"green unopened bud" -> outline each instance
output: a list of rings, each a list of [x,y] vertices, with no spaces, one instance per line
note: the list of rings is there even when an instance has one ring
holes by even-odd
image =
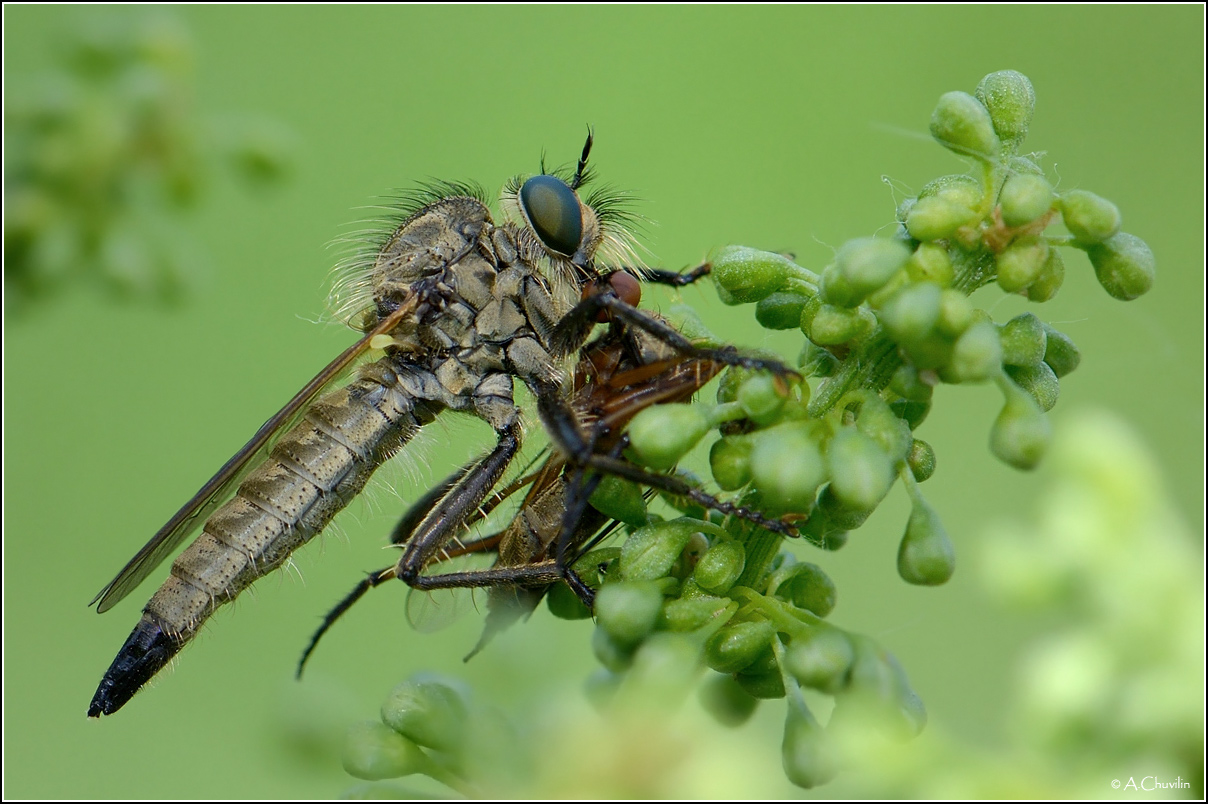
[[[863,395],[861,406],[856,422],[857,428],[876,442],[893,463],[905,459],[913,439],[909,426],[900,418],[895,415],[889,405],[879,396],[870,392]]]
[[[998,153],[999,143],[990,114],[980,101],[967,93],[955,91],[946,93],[940,98],[932,115],[930,129],[932,136],[943,146],[958,153],[985,159],[993,158]]]
[[[603,628],[598,626],[593,632],[591,645],[593,654],[603,667],[614,673],[622,673],[633,664],[634,646],[622,644],[616,640]]]
[[[941,293],[940,313],[936,326],[938,333],[950,338],[958,338],[969,326],[973,320],[974,308],[968,297],[959,291],[949,288],[944,288]]]
[[[939,286],[928,282],[919,282],[904,287],[888,301],[882,309],[880,315],[881,322],[892,338],[899,343],[907,344],[923,340],[934,328],[940,314],[941,290]]]
[[[832,612],[837,602],[837,589],[832,579],[817,565],[809,562],[802,562],[784,568],[774,573],[768,587],[773,595],[787,601],[798,608],[809,611],[820,617],[824,618]]]
[[[837,550],[846,544],[848,536],[847,529],[836,523],[823,511],[815,507],[805,524],[799,527],[801,537],[815,546],[825,550]]]
[[[766,329],[777,330],[793,329],[799,326],[801,311],[807,301],[807,297],[801,294],[785,292],[775,292],[759,301],[756,306],[755,315],[757,322]]]
[[[659,623],[659,627],[676,632],[685,632],[694,631],[706,626],[723,613],[728,603],[727,599],[702,595],[694,597],[685,597],[665,601]]]
[[[817,518],[829,522],[835,527],[847,531],[859,528],[872,513],[871,509],[858,509],[847,506],[838,498],[828,483],[819,494],[817,504],[811,515],[811,521]]]
[[[645,502],[641,488],[634,483],[615,476],[604,476],[589,499],[591,506],[607,516],[633,526],[639,527],[646,524],[648,518]]]
[[[1051,367],[1057,378],[1063,377],[1077,368],[1080,363],[1081,355],[1075,343],[1068,336],[1045,323],[1046,345],[1043,361]]]
[[[714,594],[722,595],[729,591],[742,572],[745,564],[745,550],[742,543],[737,541],[722,541],[712,546],[701,558],[694,571],[693,577],[698,586]]]
[[[638,463],[656,470],[665,470],[674,466],[711,428],[711,422],[700,406],[688,404],[665,404],[646,408],[634,417],[628,429],[632,457]]]
[[[906,267],[909,277],[916,282],[930,282],[947,288],[952,282],[954,275],[954,269],[947,250],[944,246],[934,243],[921,243],[907,262]]]
[[[750,419],[758,425],[763,426],[773,423],[777,420],[788,396],[788,389],[783,379],[774,376],[766,372],[761,372],[752,375],[739,386],[736,400]]]
[[[958,382],[981,382],[997,376],[1003,356],[999,332],[993,324],[983,321],[979,321],[971,326],[957,339],[948,368],[948,373]]]
[[[955,553],[946,531],[934,509],[919,496],[913,500],[912,510],[904,536],[900,544],[897,563],[899,575],[909,583],[917,585],[939,585],[948,581],[955,570]]]
[[[988,110],[995,131],[1002,140],[1014,144],[1022,142],[1028,131],[1035,105],[1035,94],[1031,83],[1027,77],[1015,70],[1005,70],[988,74],[979,83],[975,91],[976,97]]]
[[[445,752],[455,751],[462,743],[467,717],[467,708],[462,694],[451,685],[434,680],[409,680],[395,687],[382,705],[380,714],[383,723],[417,744]]]
[[[1058,379],[1052,368],[1046,363],[1042,362],[1034,366],[1025,367],[1011,366],[1006,367],[1007,375],[1034,399],[1042,411],[1047,412],[1054,407],[1058,399],[1060,389]]]
[[[904,420],[912,430],[917,429],[925,420],[931,409],[931,400],[923,402],[903,399],[892,401],[890,406],[895,416]]]
[[[894,393],[903,398],[915,401],[926,401],[931,399],[934,391],[934,386],[923,380],[919,372],[913,365],[902,365],[896,370],[888,388]]]
[[[827,377],[833,375],[838,366],[838,359],[830,351],[807,340],[804,344],[798,359],[798,365],[804,375],[808,377]]]
[[[1004,385],[1006,401],[991,430],[990,445],[992,453],[1001,460],[1018,469],[1029,470],[1035,467],[1044,455],[1051,439],[1051,428],[1047,418],[1032,397],[1008,380]]]
[[[1056,296],[1064,281],[1065,269],[1063,260],[1058,249],[1054,248],[1049,248],[1047,257],[1038,276],[1025,290],[1026,297],[1031,301],[1041,303],[1050,300]]]
[[[721,675],[715,674],[700,687],[699,698],[703,708],[713,716],[720,724],[730,727],[737,727],[748,721],[757,708],[759,700],[746,692],[731,675]]]
[[[936,469],[936,458],[933,448],[925,441],[915,439],[912,444],[911,450],[907,460],[908,465],[916,481],[921,483],[930,478]]]
[[[603,629],[618,643],[625,646],[635,645],[647,636],[653,629],[662,610],[663,596],[657,585],[649,581],[623,581],[604,585],[597,593],[594,607],[598,625]]]
[[[722,299],[729,304],[739,304],[757,302],[783,287],[790,272],[792,263],[782,255],[741,246],[729,246],[722,249],[712,261],[710,275],[718,287],[728,294]]]
[[[838,773],[838,762],[835,748],[830,744],[826,731],[804,711],[804,704],[789,705],[782,745],[782,764],[786,777],[795,785],[808,789],[829,782]]]
[[[700,527],[695,521],[688,519],[679,519],[668,522],[661,522],[648,525],[633,532],[622,546],[618,564],[621,576],[627,580],[657,580],[667,576],[678,558]]]
[[[807,637],[794,639],[785,656],[785,669],[804,686],[831,693],[838,691],[843,685],[854,656],[852,644],[846,635],[838,629],[825,627],[814,630]]]
[[[806,305],[803,309],[801,322],[802,331],[816,344],[825,346],[842,344],[862,335],[870,329],[870,322],[856,310],[824,303],[816,306]]]
[[[1075,239],[1085,244],[1101,243],[1119,232],[1121,224],[1121,214],[1115,204],[1091,192],[1083,190],[1073,190],[1062,195],[1059,202],[1063,220]]]
[[[1104,242],[1090,246],[1086,250],[1100,283],[1109,294],[1117,299],[1127,301],[1134,299],[1149,291],[1153,284],[1155,276],[1155,260],[1152,252],[1143,240],[1128,233],[1120,232]]]
[[[808,427],[793,421],[756,433],[750,459],[753,482],[760,493],[762,503],[768,510],[782,512],[791,511],[808,512],[812,506],[817,488],[827,479],[827,467],[820,450]]]
[[[978,179],[966,174],[950,174],[933,179],[923,186],[918,195],[919,199],[934,197],[939,197],[958,205],[970,209],[975,209],[980,206],[984,190],[982,184]]]
[[[885,285],[903,266],[910,255],[910,250],[902,242],[881,238],[868,237],[849,241],[840,248],[833,263],[823,273],[822,279],[823,293],[827,302],[842,307],[853,307],[859,304],[871,293]]]
[[[893,463],[875,440],[854,428],[840,428],[833,437],[829,446],[828,454],[831,470],[831,489],[845,506],[855,509],[871,510],[876,507],[888,492],[895,478]]]
[[[1024,289],[1039,277],[1048,256],[1049,248],[1047,243],[1042,237],[1030,236],[1015,241],[998,254],[996,259],[997,281],[999,285],[1005,292],[1014,293]]]
[[[1046,347],[1046,332],[1043,324],[1033,313],[1023,313],[1013,318],[1004,324],[1000,332],[1000,337],[1002,352],[1002,362],[1007,365],[1022,366],[1034,366],[1042,361]]]
[[[418,745],[380,722],[368,720],[350,726],[347,733],[342,758],[343,769],[354,777],[367,780],[376,780],[401,777],[431,769],[431,762]]]
[[[1007,178],[1003,186],[999,200],[1003,222],[1009,226],[1016,227],[1025,225],[1039,218],[1052,208],[1054,197],[1052,187],[1044,177],[1028,174],[1016,174]]]
[[[746,436],[726,436],[713,443],[710,452],[710,466],[714,479],[722,490],[731,491],[741,488],[751,481],[750,455],[753,445],[751,439]]]
[[[552,586],[546,596],[546,604],[551,613],[559,619],[572,620],[586,619],[592,616],[591,611],[573,591],[564,583],[557,583]]]
[[[775,627],[765,619],[728,625],[712,636],[705,645],[705,660],[709,667],[721,673],[735,673],[750,665],[766,651],[775,635]]]
[[[785,689],[782,674],[777,670],[771,670],[766,672],[756,673],[741,672],[734,676],[735,681],[748,695],[760,700],[771,700],[785,697]]]
[[[920,198],[911,209],[906,221],[906,229],[912,238],[922,241],[932,241],[950,237],[960,228],[974,223],[978,218],[978,212],[940,196],[934,196],[929,198]]]

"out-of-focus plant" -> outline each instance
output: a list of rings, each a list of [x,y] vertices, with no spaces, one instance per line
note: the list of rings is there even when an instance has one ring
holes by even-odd
[[[193,49],[187,30],[170,16],[134,12],[84,19],[53,44],[52,66],[38,75],[6,74],[4,268],[5,294],[9,312],[20,312],[37,300],[51,298],[75,283],[87,283],[116,296],[168,301],[178,298],[199,262],[196,247],[189,242],[183,216],[198,203],[207,185],[225,164],[243,181],[266,186],[285,177],[291,160],[292,134],[277,122],[249,117],[217,117],[198,110],[193,93]]]
[[[986,75],[974,93],[943,94],[931,117],[931,132],[939,144],[971,160],[973,173],[939,177],[900,205],[894,237],[850,240],[821,271],[810,270],[781,255],[733,245],[715,253],[710,266],[720,297],[729,304],[755,304],[755,318],[764,328],[803,332],[799,382],[733,368],[722,377],[715,404],[655,405],[636,415],[628,431],[630,459],[660,472],[674,466],[715,429],[709,460],[714,484],[739,504],[795,524],[804,538],[824,552],[840,549],[900,480],[913,504],[897,553],[898,574],[911,585],[945,584],[955,570],[955,549],[938,515],[919,490],[936,468],[935,452],[913,432],[927,417],[936,385],[993,382],[1003,394],[1004,408],[990,427],[989,451],[1011,467],[1030,471],[1046,453],[1052,435],[1046,413],[1057,401],[1060,379],[1077,367],[1081,353],[1068,337],[1029,312],[1000,324],[968,297],[987,284],[1040,303],[1055,297],[1065,277],[1062,249],[1082,250],[1108,294],[1127,301],[1146,293],[1154,279],[1154,257],[1143,240],[1121,231],[1121,214],[1112,202],[1082,190],[1058,194],[1034,160],[1020,153],[1036,101],[1030,81],[1016,71]],[[723,724],[743,723],[762,699],[787,698],[781,760],[787,779],[804,788],[824,783],[862,752],[872,733],[900,741],[920,733],[927,716],[900,663],[873,640],[830,623],[838,590],[823,568],[781,550],[782,536],[736,518],[725,518],[686,500],[659,495],[681,515],[671,520],[650,512],[621,545],[596,548],[575,565],[585,582],[597,587],[593,651],[605,669],[593,682],[594,695],[610,709],[602,734],[616,731],[627,759],[610,775],[591,772],[598,758],[568,764],[606,782],[598,789],[537,785],[538,795],[658,795],[666,790],[641,760],[676,754],[656,724],[667,703],[684,697],[706,667],[712,671],[703,688],[707,707]],[[475,733],[468,705],[445,685],[418,695],[392,696],[379,723],[358,727],[345,758],[350,773],[369,780],[420,772],[464,789],[495,792],[497,775],[463,765],[465,742],[432,742],[429,725],[417,730],[395,704],[432,719],[459,719],[461,734]],[[591,501],[602,512],[643,506],[642,489],[618,482],[603,485]],[[561,585],[548,594],[551,611],[568,619],[590,615]],[[802,689],[835,701],[825,723],[808,706]],[[687,311],[682,331],[709,340],[705,326]]]

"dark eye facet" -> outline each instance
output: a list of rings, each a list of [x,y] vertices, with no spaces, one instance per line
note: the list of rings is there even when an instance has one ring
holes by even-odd
[[[566,183],[556,177],[548,175],[539,175],[527,179],[519,191],[519,199],[525,214],[538,237],[548,249],[564,255],[573,256],[579,248],[582,235],[583,225],[579,202],[575,194]]]

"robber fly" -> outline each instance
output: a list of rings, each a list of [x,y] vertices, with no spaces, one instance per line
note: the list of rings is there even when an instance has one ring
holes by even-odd
[[[687,401],[725,367],[711,356],[686,356],[648,332],[614,322],[605,334],[583,349],[576,366],[570,408],[583,443],[590,444],[591,459],[580,462],[566,452],[555,450],[539,467],[490,495],[462,524],[465,529],[483,519],[507,498],[525,490],[523,500],[510,522],[498,532],[465,542],[453,538],[433,560],[433,564],[471,554],[492,553],[497,557],[492,568],[421,575],[409,583],[414,590],[468,587],[490,589],[487,629],[472,655],[496,632],[533,609],[553,583],[566,582],[590,609],[595,594],[573,569],[575,562],[604,538],[619,524],[587,503],[603,473],[620,474],[638,483],[689,497],[706,507],[745,518],[785,533],[785,524],[717,499],[677,477],[654,474],[619,458],[626,441],[622,431],[637,413],[654,404]],[[298,670],[299,675],[322,635],[369,590],[398,577],[396,565],[369,574],[327,616],[302,656]],[[391,542],[405,548],[425,514],[473,465],[458,470],[412,507],[395,528]],[[624,272],[608,277],[614,286],[634,283]],[[704,266],[683,276],[685,281],[703,273]],[[661,322],[660,316],[649,314],[652,321]]]
[[[495,448],[458,477],[417,525],[397,565],[397,576],[411,584],[469,513],[489,494],[522,446],[521,418],[513,397],[513,380],[522,381],[538,399],[538,411],[554,439],[584,464],[593,460],[590,445],[577,441],[563,386],[562,358],[581,347],[602,312],[663,339],[674,348],[694,348],[684,337],[635,309],[599,279],[632,257],[631,238],[607,190],[581,198],[578,192],[588,181],[589,135],[572,176],[544,174],[508,183],[500,200],[506,220],[496,225],[480,188],[456,184],[430,185],[400,212],[401,222],[357,268],[353,284],[365,303],[354,319],[364,335],[311,380],[153,536],[92,602],[104,613],[130,593],[200,525],[203,532],[175,559],[168,578],[143,609],[142,616],[100,682],[87,712],[92,718],[117,711],[188,643],[214,611],[284,562],[294,550],[314,537],[361,491],[371,474],[444,409],[466,412],[485,420],[498,435]],[[757,368],[766,364],[716,349],[720,362]],[[370,358],[345,386],[335,384],[358,360]]]

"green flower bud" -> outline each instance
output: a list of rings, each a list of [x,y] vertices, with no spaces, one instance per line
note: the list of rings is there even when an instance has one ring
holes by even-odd
[[[1075,343],[1068,336],[1045,323],[1046,343],[1043,361],[1048,364],[1058,378],[1063,377],[1078,367],[1081,357],[1080,352]]]
[[[1002,362],[1007,365],[1022,366],[1035,366],[1041,362],[1045,353],[1047,339],[1043,323],[1032,313],[1023,313],[1013,318],[1004,324],[1000,332],[1000,339],[1002,351]]]
[[[830,744],[827,734],[804,710],[804,704],[791,704],[788,708],[782,748],[782,764],[786,777],[795,785],[807,789],[830,782],[838,772],[838,761],[834,747]]]
[[[835,692],[842,688],[847,673],[853,661],[854,651],[851,642],[843,632],[834,628],[818,628],[804,638],[794,639],[785,656],[785,669],[797,679],[803,686],[830,693]]]
[[[427,770],[431,767],[430,761],[419,746],[385,725],[372,719],[353,724],[348,730],[343,751],[342,762],[344,770],[354,777],[367,780],[376,780],[400,777]]]
[[[929,282],[944,287],[950,286],[954,276],[954,269],[947,250],[944,246],[934,243],[921,243],[907,262],[906,269],[910,278],[917,282]]]
[[[842,728],[853,714],[858,717],[857,723],[861,729],[866,729],[870,715],[883,728],[888,728],[892,737],[907,738],[918,734],[926,722],[925,708],[911,688],[907,677],[896,659],[867,638],[854,638],[855,657],[850,673],[849,693],[838,698],[827,729]]]
[[[955,570],[955,555],[953,547],[937,514],[921,497],[916,497],[913,502],[912,510],[904,536],[900,544],[897,563],[899,575],[909,583],[917,585],[939,585],[948,581]]]
[[[910,255],[910,250],[901,242],[882,238],[868,237],[849,241],[840,248],[833,263],[823,272],[822,281],[823,295],[828,303],[842,307],[853,307],[858,305],[871,293],[885,285],[903,266]]]
[[[621,547],[618,565],[622,577],[627,580],[657,580],[667,576],[678,558],[700,527],[699,523],[694,520],[682,518],[666,522],[653,523],[634,531]]]
[[[1005,70],[988,74],[981,81],[975,91],[976,97],[988,110],[995,132],[1003,141],[1017,145],[1026,137],[1035,106],[1035,92],[1027,76],[1013,70]]]
[[[737,727],[748,721],[757,708],[759,700],[746,692],[731,675],[715,674],[700,687],[699,698],[703,708],[708,712],[721,724],[728,727]]]
[[[831,376],[838,367],[838,360],[830,351],[807,340],[804,344],[798,359],[798,365],[804,375],[808,377],[824,377]]]
[[[711,428],[711,423],[707,415],[699,406],[688,404],[664,404],[647,408],[638,413],[632,420],[628,429],[632,458],[638,463],[656,470],[671,469]]]
[[[876,507],[888,492],[895,478],[893,463],[877,442],[854,427],[840,429],[831,440],[827,456],[831,467],[831,490],[845,506],[854,509],[870,510]]]
[[[658,623],[659,627],[673,632],[690,632],[705,627],[724,612],[728,601],[723,598],[703,595],[694,597],[685,596],[678,599],[668,600],[664,603],[662,613]]]
[[[895,217],[898,222],[904,224],[905,221],[917,198],[913,197],[907,197],[900,202],[895,209]]]
[[[737,401],[737,392],[743,381],[754,372],[736,367],[729,367],[721,376],[717,392],[717,401],[720,405]]]
[[[665,313],[669,324],[685,337],[694,342],[704,342],[710,344],[721,344],[722,342],[710,331],[694,308],[685,304],[672,304]]]
[[[1111,202],[1093,193],[1083,190],[1073,190],[1061,196],[1059,203],[1065,225],[1078,241],[1087,244],[1103,242],[1119,232],[1121,224],[1121,215],[1118,208]]]
[[[899,343],[908,344],[920,341],[932,332],[939,317],[941,302],[941,288],[926,281],[905,286],[891,298],[881,310],[880,317],[883,326],[893,339]]]
[[[956,382],[981,382],[992,378],[998,374],[1003,358],[1003,354],[999,332],[993,324],[983,321],[979,321],[971,326],[957,339],[948,368],[948,372]]]
[[[1034,366],[1025,367],[1007,366],[1006,371],[1013,381],[1029,394],[1035,400],[1042,411],[1047,412],[1054,407],[1058,399],[1060,387],[1057,376],[1047,363],[1042,362]]]
[[[817,488],[827,479],[827,465],[808,426],[793,422],[767,429],[756,434],[750,460],[753,483],[760,493],[763,505],[770,511],[789,511],[808,512],[812,506]]]
[[[990,114],[982,103],[966,92],[947,92],[940,98],[932,115],[930,129],[932,136],[943,146],[958,153],[984,159],[992,158],[997,155],[1000,146]]]
[[[996,256],[997,283],[1005,292],[1014,293],[1024,289],[1039,277],[1047,259],[1049,250],[1048,244],[1042,237],[1030,236],[1014,241]]]
[[[546,596],[547,607],[554,616],[560,619],[571,620],[588,619],[591,615],[591,610],[585,606],[579,597],[564,583],[558,583],[551,586]]]
[[[722,595],[729,591],[742,572],[745,564],[745,550],[742,543],[737,541],[722,541],[712,546],[702,557],[695,568],[693,577],[698,586],[714,594]]]
[[[594,607],[598,625],[615,641],[622,646],[636,645],[652,631],[663,607],[663,596],[657,585],[649,581],[623,581],[604,585],[597,593]]]
[[[999,197],[1003,222],[1012,227],[1022,226],[1039,218],[1052,208],[1054,197],[1051,184],[1043,177],[1029,174],[1015,174],[1006,179]]]
[[[592,648],[593,654],[603,667],[614,673],[621,673],[628,669],[633,663],[634,645],[625,645],[617,641],[602,627],[598,627],[593,631],[592,642]]]
[[[779,254],[738,246],[729,246],[722,249],[712,261],[710,275],[718,287],[726,291],[723,301],[729,304],[739,304],[757,302],[783,287],[791,269],[791,261]]]
[[[1039,176],[1044,176],[1044,171],[1030,158],[1019,156],[1013,156],[1008,161],[1008,168],[1011,173],[1016,174],[1023,174]]]
[[[934,387],[923,380],[915,367],[908,365],[902,365],[896,371],[890,382],[889,389],[900,397],[914,401],[926,401],[932,398]]]
[[[974,223],[979,217],[978,212],[940,196],[934,196],[927,198],[920,198],[912,207],[905,224],[910,236],[919,241],[932,241],[950,237],[960,228]]]
[[[823,511],[816,507],[804,525],[799,527],[801,537],[812,544],[825,550],[836,550],[842,547],[847,542],[847,530],[836,523]]]
[[[877,395],[870,392],[864,395],[856,423],[857,428],[877,442],[891,461],[895,463],[906,458],[913,440],[910,429],[904,421],[895,415],[887,403]]]
[[[751,664],[767,649],[775,635],[775,627],[765,619],[732,624],[725,627],[711,637],[705,644],[705,660],[709,667],[721,673],[736,673]]]
[[[785,292],[775,292],[759,301],[756,306],[755,315],[757,322],[766,329],[775,330],[793,329],[799,326],[801,311],[808,298],[802,294]]]
[[[404,682],[393,689],[381,707],[382,722],[418,745],[452,753],[461,745],[467,718],[467,708],[462,694],[452,686],[441,681],[416,679]]]
[[[1065,269],[1063,260],[1058,249],[1049,247],[1047,259],[1042,267],[1039,275],[1025,290],[1026,297],[1031,301],[1040,303],[1050,300],[1056,296],[1064,281]]]
[[[584,695],[596,711],[602,714],[609,710],[623,680],[622,676],[601,666],[591,673],[584,683]]]
[[[721,490],[732,491],[747,485],[751,479],[750,457],[753,444],[748,436],[726,436],[713,443],[710,452],[710,465],[713,476]]]
[[[1001,460],[1017,469],[1030,470],[1037,465],[1047,449],[1051,436],[1050,424],[1034,399],[1011,382],[1007,382],[1005,390],[1006,400],[1003,408],[992,426],[990,444],[991,452]]]
[[[936,458],[933,448],[925,441],[914,439],[911,450],[907,460],[908,465],[916,481],[921,483],[930,478],[936,469]]]
[[[1131,301],[1149,291],[1153,284],[1155,276],[1155,260],[1152,252],[1144,241],[1130,234],[1120,232],[1104,242],[1089,246],[1086,250],[1100,283],[1109,294],[1118,300]]]
[[[791,603],[798,608],[810,611],[819,617],[825,618],[835,607],[837,600],[837,589],[832,579],[816,564],[803,562],[781,569],[774,574],[769,584],[770,592],[775,596]]]
[[[816,344],[826,346],[843,344],[866,333],[870,328],[870,321],[855,310],[824,303],[814,308],[808,305],[804,308],[801,322],[803,332]]]
[[[849,531],[859,528],[872,513],[871,509],[859,509],[851,508],[843,504],[828,484],[823,488],[818,497],[818,502],[811,516],[811,521],[816,517],[829,522],[835,527],[844,531]]]
[[[950,338],[957,338],[972,324],[974,307],[967,297],[959,291],[950,288],[946,288],[941,291],[940,313],[936,324],[937,330],[940,334]]]
[[[753,698],[761,700],[771,700],[785,697],[786,692],[781,674],[778,670],[774,670],[758,674],[742,672],[734,675],[734,679],[741,689]]]
[[[645,502],[641,488],[634,483],[615,476],[608,475],[603,477],[589,499],[591,506],[607,516],[638,528],[646,523],[648,519]]]
[[[788,390],[783,380],[764,371],[752,375],[741,384],[738,390],[737,401],[749,418],[758,425],[763,426],[773,423],[777,420],[788,396]]]
[[[911,430],[917,429],[925,420],[931,409],[931,401],[921,402],[903,399],[894,401],[890,406],[894,415],[904,420]]]
[[[951,174],[936,178],[925,185],[919,193],[919,199],[938,197],[968,209],[977,209],[981,204],[984,191],[982,183],[974,177],[964,174]]]

